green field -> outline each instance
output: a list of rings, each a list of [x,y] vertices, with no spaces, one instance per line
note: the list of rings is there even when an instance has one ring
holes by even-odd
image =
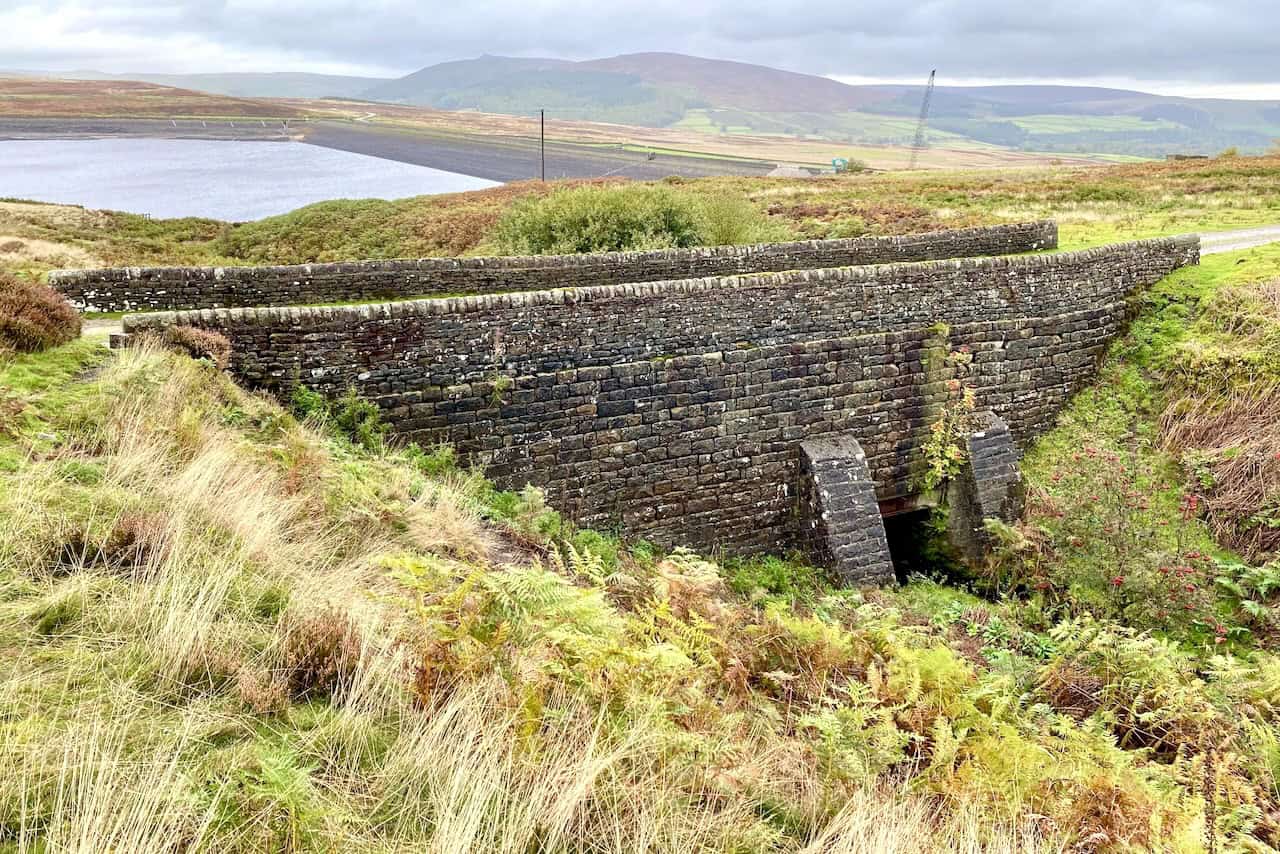
[[[1035,115],[1013,117],[1009,121],[1033,134],[1051,134],[1090,131],[1142,131],[1175,129],[1180,126],[1172,122],[1161,120],[1145,120],[1136,116]]]
[[[714,134],[770,134],[782,136],[807,136],[813,138],[865,144],[908,144],[914,137],[917,122],[914,118],[886,116],[855,112],[815,113],[764,113],[740,110],[690,109],[670,127]],[[982,145],[962,135],[931,128],[926,131],[926,140],[932,144],[964,147]]]

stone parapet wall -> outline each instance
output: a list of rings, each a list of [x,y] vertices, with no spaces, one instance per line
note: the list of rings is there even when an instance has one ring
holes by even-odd
[[[974,387],[979,406],[1002,418],[1019,444],[1048,428],[1070,395],[1089,380],[1111,340],[1123,329],[1133,292],[1198,259],[1198,240],[1173,237],[1055,255],[904,264],[339,308],[234,309],[125,317],[127,333],[182,323],[221,331],[233,344],[232,371],[250,384],[283,393],[299,382],[335,395],[350,387],[378,403],[397,434],[427,444],[445,441],[478,462],[504,487],[544,486],[555,506],[585,525],[622,528],[658,542],[737,551],[772,550],[797,542],[802,442],[840,435],[857,437],[880,502],[907,496],[915,490],[920,445],[953,376]],[[940,343],[968,350],[972,358],[940,370],[930,357]]]
[[[171,310],[340,303],[468,293],[498,293],[804,269],[975,256],[1002,255],[1057,248],[1057,226],[1051,220],[944,231],[911,235],[650,251],[548,256],[382,260],[287,266],[124,268],[51,272],[49,282],[83,310],[99,312]]]
[[[922,327],[937,324],[993,323],[1019,317],[1064,314],[1123,301],[1134,288],[1153,283],[1180,266],[1197,261],[1197,239],[1171,237],[1053,255],[956,260],[701,279],[335,307],[288,307],[165,313],[125,317],[125,330],[187,324],[220,330],[234,341],[233,370],[257,386],[278,389],[296,381],[337,393],[353,382],[379,393],[484,380],[499,374],[551,373],[567,369]]]

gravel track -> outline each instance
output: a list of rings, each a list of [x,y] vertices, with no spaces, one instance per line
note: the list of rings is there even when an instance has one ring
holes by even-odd
[[[1280,225],[1272,225],[1220,232],[1209,232],[1200,234],[1202,246],[1201,254],[1212,254],[1245,249],[1280,241]]]

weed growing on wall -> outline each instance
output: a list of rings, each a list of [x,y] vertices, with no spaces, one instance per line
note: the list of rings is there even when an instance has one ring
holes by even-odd
[[[919,479],[919,488],[925,492],[934,492],[959,473],[967,459],[967,438],[975,429],[976,396],[972,388],[964,383],[963,378],[973,358],[967,346],[952,350],[948,342],[950,328],[944,323],[937,323],[931,330],[923,358],[927,382],[938,389],[926,395],[926,400],[937,413],[921,449],[924,464]]]
[[[311,419],[331,428],[339,435],[356,445],[367,450],[376,450],[382,447],[389,427],[383,422],[380,410],[376,404],[361,396],[351,387],[340,397],[332,399],[302,385],[295,388],[291,398],[292,411],[300,418]]]

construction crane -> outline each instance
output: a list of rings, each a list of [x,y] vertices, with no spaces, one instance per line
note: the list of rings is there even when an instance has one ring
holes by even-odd
[[[930,106],[935,84],[936,69],[930,73],[924,95],[913,142],[909,165],[909,169],[915,170],[920,152],[925,146],[925,134]]]

